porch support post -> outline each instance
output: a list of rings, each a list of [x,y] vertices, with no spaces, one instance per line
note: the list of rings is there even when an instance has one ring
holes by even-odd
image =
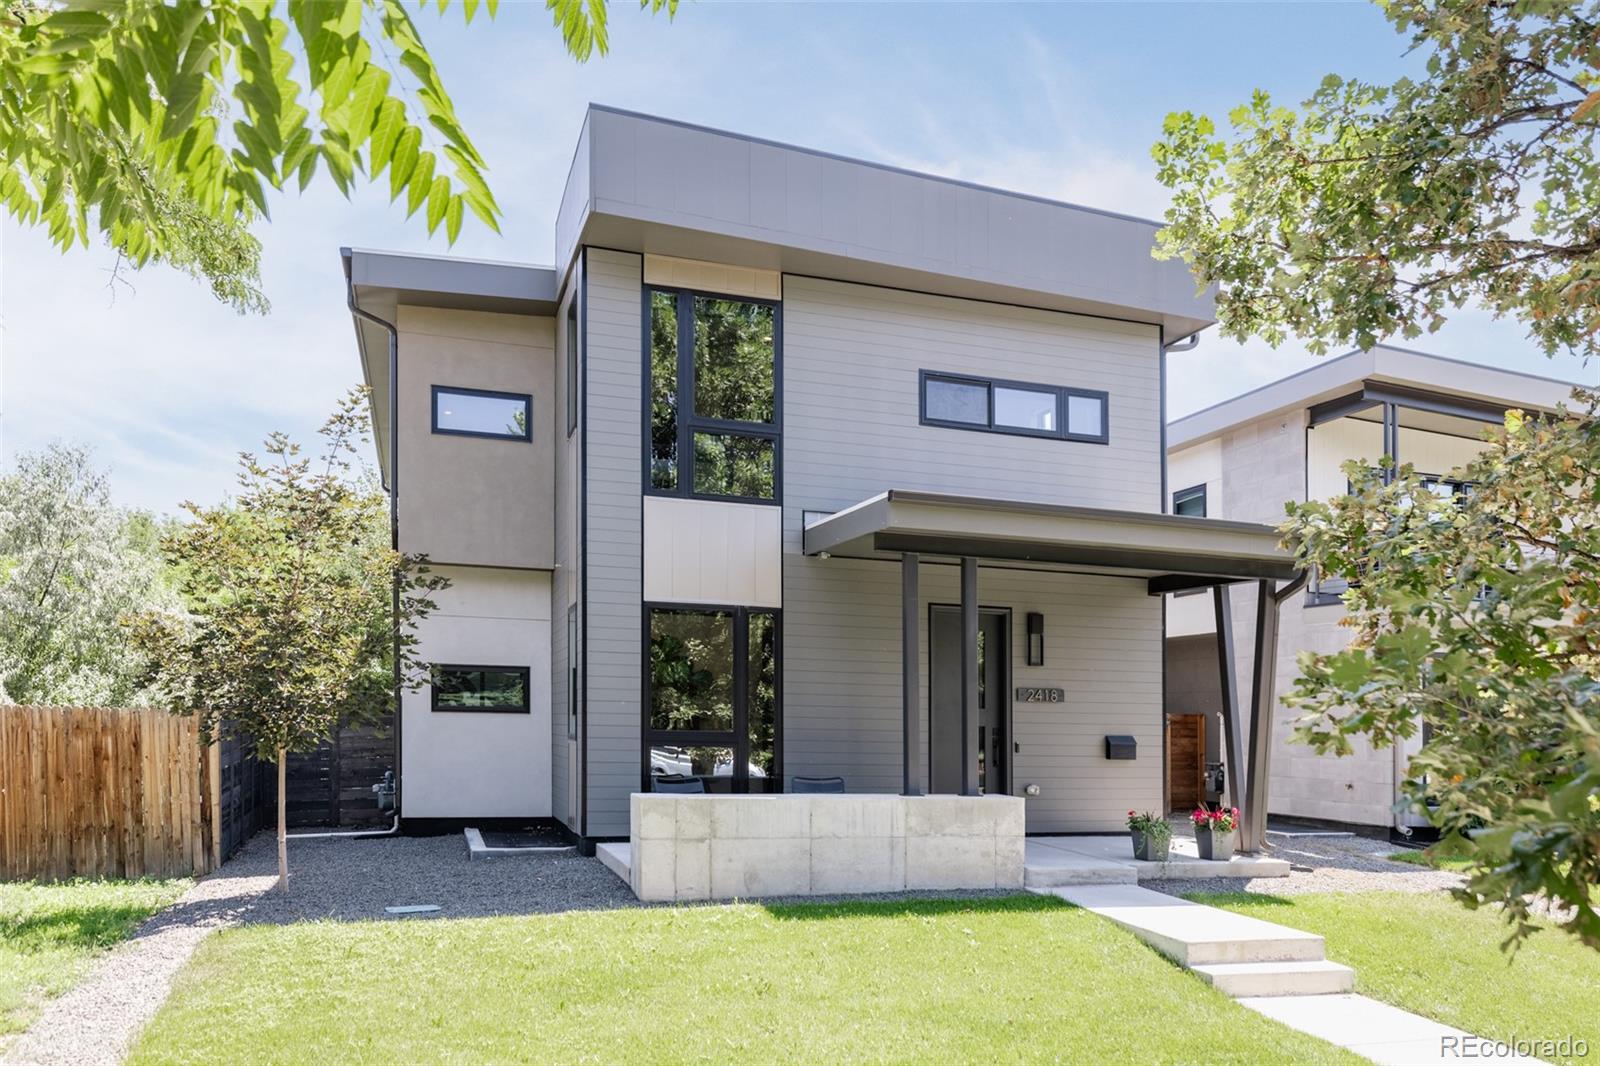
[[[1250,729],[1248,736],[1248,777],[1245,787],[1240,841],[1241,849],[1247,852],[1259,851],[1266,841],[1270,757],[1275,710],[1275,679],[1279,624],[1278,599],[1275,593],[1275,581],[1263,580],[1258,582]]]
[[[962,691],[962,795],[978,795],[978,716],[977,709],[979,688],[978,639],[979,630],[977,580],[978,569],[976,557],[963,556],[960,565],[960,607],[962,642],[961,665]]]
[[[1246,802],[1243,785],[1246,776],[1241,761],[1244,751],[1240,718],[1230,590],[1226,583],[1213,586],[1223,733],[1225,745],[1225,766],[1227,790],[1234,803],[1243,809]]]
[[[1397,404],[1386,402],[1383,406],[1383,453],[1393,461],[1391,467],[1382,474],[1382,479],[1385,484],[1393,482],[1400,463],[1398,412]]]
[[[919,726],[919,555],[905,552],[901,557],[902,569],[902,687],[903,709],[903,795],[911,796],[922,794],[917,779],[920,745]]]

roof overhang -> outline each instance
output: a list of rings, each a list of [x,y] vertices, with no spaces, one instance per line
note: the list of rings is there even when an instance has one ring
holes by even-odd
[[[1381,345],[1368,350],[1348,353],[1170,422],[1168,429],[1168,451],[1205,441],[1239,425],[1277,414],[1307,410],[1313,423],[1346,416],[1355,417],[1377,405],[1391,401],[1413,415],[1401,419],[1402,426],[1475,437],[1484,422],[1500,422],[1509,408],[1549,412],[1568,400],[1575,383]]]
[[[349,303],[380,320],[393,325],[400,305],[530,315],[556,314],[559,280],[555,269],[545,266],[373,250],[342,248],[340,253]],[[365,383],[368,388],[380,471],[387,487],[389,474],[389,435],[388,400],[390,384],[387,330],[371,320],[352,314]]]
[[[1071,569],[1148,579],[1151,594],[1234,581],[1291,579],[1298,573],[1294,558],[1280,546],[1280,534],[1270,526],[1252,523],[891,489],[842,511],[807,522],[802,536],[805,555],[892,560],[907,552],[932,557],[969,557],[1056,569]]]
[[[564,268],[582,245],[709,261],[794,274],[1122,319],[1159,326],[1168,344],[1193,334],[1214,322],[1213,291],[1200,292],[1189,268],[1179,260],[1154,260],[1155,234],[1161,223],[591,104],[585,119],[557,218],[556,263]]]

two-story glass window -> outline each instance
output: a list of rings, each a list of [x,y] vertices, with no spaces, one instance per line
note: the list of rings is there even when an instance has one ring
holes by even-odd
[[[652,288],[648,292],[648,336],[649,414],[646,489],[652,493],[776,502],[780,438],[777,397],[779,309],[775,303]]]
[[[1108,443],[1108,394],[1097,390],[986,379],[928,371],[921,372],[921,420],[923,424],[982,431],[1100,443]]]

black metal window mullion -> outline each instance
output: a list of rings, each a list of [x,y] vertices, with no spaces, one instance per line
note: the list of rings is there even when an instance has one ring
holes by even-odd
[[[694,495],[695,464],[693,446],[695,403],[693,296],[688,291],[676,292],[678,338],[677,365],[678,463],[677,492],[684,495]]]
[[[733,788],[735,792],[749,792],[749,705],[750,701],[748,659],[749,649],[749,611],[741,607],[734,610],[733,686],[734,698]]]

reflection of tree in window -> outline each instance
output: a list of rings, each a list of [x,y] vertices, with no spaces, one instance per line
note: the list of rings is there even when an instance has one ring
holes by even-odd
[[[651,400],[651,484],[653,488],[670,490],[677,487],[677,450],[678,428],[677,393],[678,321],[676,293],[651,292],[651,371],[650,378]]]
[[[697,297],[694,301],[694,330],[695,414],[703,418],[771,424],[774,419],[774,315],[771,306],[732,300]]]
[[[770,779],[774,766],[774,727],[777,695],[776,686],[776,624],[774,615],[752,612],[748,615],[749,675],[749,703],[748,707],[749,761],[753,777],[757,770]]]
[[[694,434],[694,491],[699,494],[770,499],[774,497],[774,442],[767,439],[726,434],[702,433]]]
[[[505,432],[509,435],[525,437],[529,436],[528,429],[528,419],[526,409],[522,408],[515,412],[511,422],[506,428]]]
[[[655,610],[650,613],[651,729],[664,730],[731,730],[734,724],[733,677],[733,619],[728,613]]]

